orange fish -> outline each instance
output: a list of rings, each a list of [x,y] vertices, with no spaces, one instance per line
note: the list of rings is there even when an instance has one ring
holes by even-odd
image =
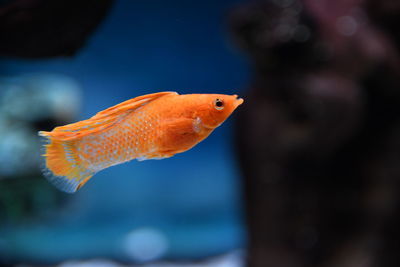
[[[237,95],[205,94],[194,94],[180,95],[175,92],[159,92],[138,97],[128,100],[98,113],[89,119],[55,128],[50,132],[40,131],[39,135],[47,138],[48,142],[45,146],[45,177],[61,190],[70,193],[74,192],[80,188],[96,173],[108,167],[135,159],[139,160],[168,158],[174,155],[188,150],[204,139],[217,127],[222,124],[239,105],[243,103],[243,99],[238,99]]]

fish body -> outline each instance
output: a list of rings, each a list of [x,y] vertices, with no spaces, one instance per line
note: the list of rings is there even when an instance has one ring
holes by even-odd
[[[98,113],[90,119],[55,128],[50,132],[40,131],[39,135],[48,139],[45,148],[45,162],[44,175],[60,190],[71,193],[79,189],[96,173],[108,167],[132,160],[158,159],[167,158],[190,149],[204,139],[230,115],[244,101],[235,95],[205,94],[196,94],[180,95],[175,92],[162,92],[141,96],[128,100]]]

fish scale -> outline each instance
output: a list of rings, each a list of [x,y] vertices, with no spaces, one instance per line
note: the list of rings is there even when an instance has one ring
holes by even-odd
[[[105,168],[125,162],[140,157],[146,156],[148,149],[149,151],[151,139],[155,136],[151,132],[151,128],[148,127],[149,119],[144,118],[142,114],[133,113],[125,119],[125,121],[113,127],[108,131],[98,133],[92,136],[85,137],[79,142],[78,149],[83,165],[90,170],[94,172],[97,172]]]

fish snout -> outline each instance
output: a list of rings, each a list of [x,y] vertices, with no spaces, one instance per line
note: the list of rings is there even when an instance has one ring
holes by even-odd
[[[238,98],[238,95],[237,96],[236,94],[232,96],[235,98],[234,104],[235,108],[236,108],[244,102],[245,101],[241,98]]]

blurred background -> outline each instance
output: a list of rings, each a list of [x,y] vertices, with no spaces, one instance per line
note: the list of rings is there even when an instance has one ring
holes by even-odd
[[[271,0],[167,1],[91,0],[85,1],[1,0],[0,8],[0,263],[4,265],[42,266],[46,265],[73,266],[201,266],[300,267],[304,266],[377,267],[400,266],[400,233],[398,229],[400,222],[400,78],[400,2],[396,0]],[[49,130],[56,126],[90,117],[98,111],[135,96],[166,90],[188,93],[237,93],[246,100],[231,118],[202,143],[186,153],[161,161],[132,162],[108,169],[100,173],[76,194],[70,195],[57,191],[40,174],[40,141],[36,134],[38,130]]]
[[[228,121],[200,146],[168,160],[134,162],[105,170],[97,175],[95,180],[76,194],[70,195],[58,191],[43,178],[40,171],[40,141],[37,130],[50,130],[56,126],[88,118],[103,109],[140,95],[163,91],[176,91],[182,94],[193,93],[241,93],[247,82],[248,72],[243,55],[233,48],[228,40],[226,21],[227,12],[237,1],[140,1],[118,0],[68,1],[16,0],[0,2],[0,148],[0,261],[4,264],[23,264],[52,265],[72,261],[99,259],[128,264],[155,261],[174,261],[193,262],[212,257],[211,266],[219,264],[219,256],[243,248],[245,239],[241,214],[239,168],[232,143],[232,121]]]

